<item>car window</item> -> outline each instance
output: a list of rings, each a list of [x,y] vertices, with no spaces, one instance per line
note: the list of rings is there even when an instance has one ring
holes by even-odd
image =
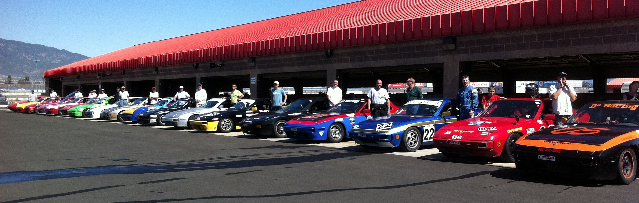
[[[354,113],[359,109],[360,109],[365,102],[366,101],[360,100],[345,100],[330,108],[327,112],[332,113]]]
[[[401,115],[422,116],[435,116],[435,115],[441,106],[443,102],[442,101],[430,100],[413,100],[403,106],[399,110],[394,113],[397,115]]]
[[[539,110],[541,104],[539,101],[523,100],[502,100],[495,102],[479,115],[481,117],[512,117],[510,118],[518,117],[522,118],[533,119],[536,115]]]
[[[311,102],[311,100],[303,99],[299,99],[301,100],[296,100],[296,101],[286,106],[283,110],[286,111],[293,111],[291,112],[297,111],[301,111],[305,109]]]

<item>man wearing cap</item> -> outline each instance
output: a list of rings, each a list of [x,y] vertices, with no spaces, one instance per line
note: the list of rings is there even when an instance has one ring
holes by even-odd
[[[149,102],[150,104],[154,104],[157,103],[157,102],[159,98],[159,94],[156,89],[156,87],[152,87],[152,92],[150,92],[149,97]]]
[[[30,95],[29,93],[28,99],[29,97],[28,101],[31,102],[35,102],[37,99],[37,95],[33,89]]]
[[[119,93],[118,91],[118,93],[120,100],[120,106],[128,106],[129,95],[128,91],[125,90],[125,86],[122,86]]]
[[[207,93],[205,89],[204,90],[201,83],[199,83],[195,95],[195,99],[198,107],[205,103],[207,99]]]
[[[281,110],[283,105],[286,103],[287,97],[287,96],[284,90],[280,88],[279,87],[279,83],[278,81],[274,81],[274,87],[272,91],[271,90],[272,102],[272,111],[274,111]]]
[[[76,89],[74,96],[76,98],[82,98],[83,96],[83,95],[80,91],[79,89]]]
[[[565,118],[566,119],[572,115],[573,111],[571,102],[575,101],[577,97],[575,90],[568,84],[567,79],[567,74],[564,72],[560,72],[557,78],[557,84],[549,87],[549,96],[553,103],[553,112],[556,116],[555,120],[555,124],[559,124],[559,122],[563,122]]]
[[[238,90],[236,84],[232,84],[232,92],[230,96],[231,96],[231,103],[234,105],[238,103],[239,99],[242,99],[244,96],[244,94]]]
[[[105,90],[103,89],[101,89],[101,93],[96,97],[99,99],[107,98],[108,96],[105,92]]]
[[[187,92],[183,90],[183,86],[179,86],[179,90],[174,97],[174,100],[176,100],[185,98],[189,98],[190,96]]]
[[[93,98],[97,97],[96,90],[93,90],[89,93],[88,98]]]

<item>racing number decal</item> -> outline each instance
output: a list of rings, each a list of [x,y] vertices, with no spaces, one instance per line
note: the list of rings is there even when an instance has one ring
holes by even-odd
[[[424,142],[428,141],[432,141],[433,138],[435,133],[435,129],[434,125],[425,125],[427,126],[423,126],[423,132],[424,132],[423,136],[423,140]]]

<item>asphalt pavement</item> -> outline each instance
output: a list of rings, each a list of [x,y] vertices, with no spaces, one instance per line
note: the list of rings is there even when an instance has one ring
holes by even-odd
[[[437,150],[427,146],[417,152],[407,153],[389,149],[371,149],[358,146],[351,141],[340,143],[303,142],[284,139],[264,138],[238,133],[204,133],[161,126],[146,126],[75,118],[14,113],[3,109],[0,113],[0,201],[5,202],[568,202],[637,202],[639,183],[617,185],[607,182],[547,176],[526,176],[518,173],[512,163],[494,163],[495,159],[469,157],[456,159],[449,159],[439,154]]]

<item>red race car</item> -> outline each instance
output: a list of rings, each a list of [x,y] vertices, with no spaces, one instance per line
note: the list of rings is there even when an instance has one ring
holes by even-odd
[[[514,162],[513,151],[513,147],[518,138],[523,136],[548,127],[553,125],[554,114],[551,114],[551,101],[538,99],[526,98],[520,99],[508,99],[496,101],[484,111],[480,113],[477,117],[463,120],[445,126],[436,132],[433,139],[435,147],[444,155],[448,157],[455,157],[459,155],[466,155],[492,157],[498,157],[505,162]]]
[[[25,113],[34,113],[37,107],[38,107],[42,105],[49,104],[56,101],[56,99],[54,98],[50,98],[40,103],[31,104],[24,107],[23,106],[20,112]]]

